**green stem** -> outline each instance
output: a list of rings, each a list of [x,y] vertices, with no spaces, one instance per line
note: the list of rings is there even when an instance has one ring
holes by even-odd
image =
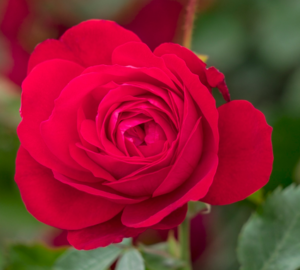
[[[180,246],[181,258],[185,263],[185,266],[180,270],[192,270],[191,262],[190,245],[190,219],[191,218],[187,217],[186,218],[183,222],[179,227],[179,242]]]

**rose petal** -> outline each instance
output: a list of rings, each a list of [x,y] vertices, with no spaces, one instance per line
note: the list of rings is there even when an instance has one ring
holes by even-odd
[[[180,131],[180,135],[179,142],[178,150],[181,151],[184,146],[185,145],[188,138],[190,137],[191,133],[195,126],[195,124],[199,118],[199,114],[196,108],[195,103],[191,97],[191,96],[188,90],[184,89],[184,97],[185,103],[184,101],[183,115],[182,126]]]
[[[69,145],[70,156],[80,165],[85,168],[89,171],[93,173],[93,175],[97,178],[98,182],[102,180],[113,181],[115,181],[115,178],[108,172],[90,159],[84,150],[80,148],[73,144]],[[83,179],[80,179],[81,183],[85,181],[84,177]]]
[[[123,205],[114,203],[102,198],[85,193],[61,183],[53,177],[52,171],[41,165],[34,160],[25,149],[21,146],[18,152],[16,162],[16,171],[15,180],[20,190],[22,198],[29,212],[33,215],[40,221],[49,225],[63,229],[69,229],[74,230],[97,224],[108,220],[117,215],[123,209]]]
[[[123,28],[113,21],[101,20],[93,20],[85,21],[67,30],[59,40],[68,47],[83,63],[86,67],[95,65],[106,64],[111,64],[111,56],[114,49],[123,44],[131,41],[140,42],[140,39],[134,33]]]
[[[99,148],[101,148],[101,145],[98,137],[96,128],[96,124],[94,121],[90,120],[83,120],[81,124],[80,133],[83,138],[89,143]]]
[[[211,87],[217,87],[221,93],[225,101],[228,102],[230,101],[230,96],[228,88],[225,82],[225,77],[223,73],[222,73],[214,67],[211,67],[207,69],[206,74],[208,82]]]
[[[201,81],[204,85],[208,86],[206,75],[206,64],[194,53],[190,50],[178,44],[172,43],[164,43],[157,47],[154,51],[155,55],[160,57],[167,54],[174,54],[183,60],[184,60],[187,66],[194,74],[198,75]]]
[[[33,68],[39,64],[49,60],[58,59],[67,60],[78,64],[79,65],[83,65],[82,61],[76,56],[74,54],[66,45],[61,42],[57,40],[49,39],[37,45],[30,57],[28,64],[28,74],[30,73]]]
[[[147,173],[149,174],[135,176],[121,180],[113,182],[108,183],[104,183],[104,185],[108,186],[121,193],[125,194],[129,196],[152,196],[152,195],[154,191],[158,186],[165,178],[168,174],[172,167],[173,166],[169,166],[167,167],[156,171],[152,173]]]
[[[164,62],[160,57],[155,56],[146,44],[138,42],[129,42],[118,47],[113,51],[112,58],[112,63],[124,66],[143,67],[157,67],[165,73],[178,85],[181,85],[180,81],[176,77],[173,73],[169,71]],[[180,95],[180,93],[177,88],[172,89]]]
[[[197,104],[203,116],[203,126],[205,137],[205,141],[204,150],[213,151],[215,152],[218,151],[219,140],[218,127],[218,112],[216,108],[216,104],[215,100],[207,88],[200,82],[199,77],[191,72],[188,68],[184,61],[175,55],[164,55],[162,56],[168,68],[179,77],[180,77],[190,94],[193,99]]]
[[[90,227],[80,230],[68,231],[68,239],[69,243],[77,249],[82,250],[88,250],[106,246],[112,243],[117,243],[121,242],[124,238],[133,237],[141,233],[146,230],[143,228],[139,229],[129,228],[123,225],[120,219],[120,214],[114,218],[106,222]]]
[[[76,189],[89,194],[101,197],[113,202],[120,204],[131,204],[140,202],[146,199],[147,199],[147,197],[135,198],[130,198],[119,195],[114,193],[114,190],[111,189],[102,185],[102,183],[90,184],[90,185],[79,183],[81,182],[76,181],[56,172],[53,172],[54,177],[61,182],[70,186]]]
[[[157,188],[153,194],[153,198],[170,192],[174,190],[178,187],[189,178],[189,176],[193,173],[199,162],[202,153],[203,143],[203,131],[202,127],[201,118],[196,122],[194,129],[191,133],[186,143],[186,144],[181,152],[178,156],[171,170],[168,175],[158,188]]]
[[[185,219],[188,208],[187,204],[184,205],[176,210],[166,217],[161,221],[157,224],[151,227],[152,229],[163,230],[168,230],[176,227],[181,224],[184,220]]]
[[[147,157],[152,156],[156,156],[160,154],[163,151],[164,147],[168,147],[165,145],[168,145],[168,142],[160,140],[157,141],[148,145],[139,145],[138,148],[143,155],[143,156]]]
[[[138,68],[130,66],[121,66],[117,65],[109,66],[101,65],[99,66],[95,66],[87,68],[82,74],[92,73],[96,72],[103,73],[107,74],[111,76],[113,81],[118,82],[139,82],[151,84],[157,87],[168,87],[172,89],[177,89],[173,82],[161,69],[157,68]]]
[[[69,151],[69,144],[74,144],[81,141],[77,129],[77,112],[81,104],[83,98],[102,83],[106,83],[109,79],[102,75],[95,73],[85,74],[77,77],[68,84],[63,90],[60,95],[55,101],[55,105],[51,115],[48,120],[42,122],[40,128],[43,139],[53,154],[66,164],[76,169],[78,165],[71,157]]]
[[[219,107],[219,127],[220,135],[219,164],[218,169],[212,185],[209,190],[208,194],[201,200],[210,204],[217,205],[221,205],[233,203],[244,199],[251,194],[265,185],[268,181],[272,170],[273,156],[271,137],[272,128],[268,125],[264,116],[260,111],[254,108],[252,104],[247,101],[237,100],[239,101],[232,101]]]
[[[126,206],[122,215],[122,223],[127,226],[137,228],[152,226],[158,223],[171,213],[191,200],[198,200],[205,196],[211,184],[217,168],[218,158],[216,153],[208,152],[203,154],[198,166],[191,177],[181,186],[172,192],[158,197],[152,198],[137,204]]]
[[[17,130],[19,138],[23,147],[28,150],[33,158],[43,165],[75,179],[79,179],[83,178],[92,180],[92,176],[83,169],[80,171],[80,165],[73,169],[69,167],[55,156],[51,152],[43,140],[40,134],[40,123],[49,118],[54,106],[54,101],[59,95],[62,90],[71,80],[82,72],[83,68],[74,63],[63,60],[51,60],[39,65],[28,75],[23,84],[22,89],[21,112],[22,120]]]
[[[130,163],[125,159],[119,159],[116,157],[102,153],[97,153],[93,152],[79,144],[77,144],[78,147],[86,151],[87,155],[96,163],[98,164],[107,171],[114,177],[117,179],[120,179],[128,175],[145,166],[146,165],[138,160],[134,163],[132,159]]]

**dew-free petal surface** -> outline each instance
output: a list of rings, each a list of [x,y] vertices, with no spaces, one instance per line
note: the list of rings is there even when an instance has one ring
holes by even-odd
[[[78,190],[60,182],[54,178],[51,170],[41,165],[34,160],[25,149],[21,146],[18,152],[16,162],[16,171],[15,180],[20,190],[21,196],[29,212],[40,221],[47,224],[58,228],[74,230],[83,228],[107,221],[118,214],[123,209],[123,205],[114,203],[100,197],[89,194]]]
[[[121,242],[124,238],[133,237],[141,233],[146,230],[143,228],[137,229],[133,228],[129,228],[123,225],[120,219],[120,214],[114,218],[106,222],[93,226],[80,230],[69,231],[67,236],[69,243],[77,249],[82,250],[88,250],[106,246],[112,243],[117,243]]]
[[[137,204],[126,206],[122,215],[122,223],[127,226],[137,228],[152,226],[160,222],[164,218],[175,210],[182,206],[190,200],[199,200],[205,196],[211,184],[217,168],[218,160],[217,154],[212,152],[206,152],[208,153],[203,153],[202,162],[200,161],[198,166],[191,177],[181,186],[172,192],[164,195],[149,199]]]
[[[214,205],[223,205],[233,203],[244,199],[248,196],[264,186],[268,181],[272,170],[273,156],[271,137],[272,128],[267,123],[264,115],[258,110],[254,108],[252,104],[247,101],[237,100],[223,105],[218,108],[219,114],[220,147],[219,150],[219,164],[215,178],[207,194],[201,201]]]
[[[101,20],[95,20],[97,19],[83,22],[67,30],[59,40],[64,44],[79,58],[80,58],[85,67],[103,64],[111,64],[111,54],[115,48],[123,44],[131,41],[140,42],[140,39],[134,33],[123,28],[113,21]]]
[[[188,208],[188,205],[186,204],[176,210],[166,217],[161,221],[157,224],[151,227],[153,229],[162,230],[166,230],[174,228],[181,224],[184,220],[185,219]]]

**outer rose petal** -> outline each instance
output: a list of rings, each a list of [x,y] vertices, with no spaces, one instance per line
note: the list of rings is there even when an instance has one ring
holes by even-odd
[[[268,181],[272,170],[273,158],[273,154],[271,140],[271,134],[272,128],[267,125],[264,115],[261,112],[254,108],[252,104],[246,101],[238,100],[240,101],[232,101],[218,108],[219,112],[219,125],[220,137],[219,160],[219,164],[216,175],[207,195],[201,200],[210,204],[217,205],[221,205],[233,203],[237,201],[242,200],[265,185]]]
[[[80,59],[74,55],[74,54],[66,45],[61,42],[57,40],[49,39],[37,45],[30,57],[28,64],[28,70],[27,68],[28,74],[29,74],[34,67],[41,63],[49,60],[58,59],[68,60],[76,63],[82,65],[82,63]]]
[[[173,212],[162,220],[162,221],[155,225],[150,228],[154,229],[163,230],[171,229],[178,226],[178,225],[182,223],[186,216],[187,211],[188,209],[188,205],[186,204],[184,205]]]
[[[207,83],[206,72],[206,65],[203,61],[199,59],[199,57],[190,50],[178,44],[172,43],[164,43],[157,47],[154,51],[155,55],[160,57],[166,54],[174,54],[176,55],[183,60],[184,60],[189,69],[195,74],[199,76],[202,83],[206,85],[209,83]]]
[[[147,228],[143,228],[137,229],[127,227],[122,224],[120,218],[120,214],[114,218],[106,222],[90,227],[80,230],[68,231],[68,239],[69,243],[77,249],[81,249],[88,250],[106,246],[112,243],[117,243],[121,242],[123,238],[133,237],[143,232]]]
[[[63,59],[75,62],[85,67],[103,64],[111,64],[111,55],[113,50],[121,44],[131,41],[139,42],[140,40],[134,33],[123,28],[114,22],[103,20],[90,20],[81,23],[67,30],[59,40],[47,40],[36,47],[29,61],[28,72],[29,72],[38,64],[51,59]]]
[[[225,100],[228,102],[230,101],[230,96],[229,91],[225,82],[225,76],[215,68],[213,66],[206,70],[206,64],[201,60],[200,60],[198,56],[191,51],[180,45],[171,43],[166,43],[161,45],[155,49],[154,54],[158,56],[162,56],[166,54],[176,54],[179,58],[183,59],[188,67],[193,73],[198,75],[202,83],[206,86],[211,90],[211,87],[217,87],[222,94]]]
[[[40,124],[50,116],[54,106],[54,101],[60,94],[62,90],[70,81],[81,73],[83,68],[77,64],[72,62],[58,59],[55,60],[47,61],[35,68],[27,77],[24,81],[22,87],[22,103],[21,110],[22,120],[17,130],[19,138],[23,147],[29,151],[30,155],[42,165],[67,175],[78,180],[82,178],[94,180],[92,174],[79,166],[72,169],[58,159],[57,156],[53,155],[43,140],[40,133]]]
[[[61,183],[53,177],[52,171],[41,165],[34,160],[25,149],[21,146],[18,152],[16,162],[16,171],[15,180],[20,190],[22,198],[29,212],[42,222],[58,228],[75,230],[94,225],[109,220],[118,214],[123,208],[123,204],[116,204],[102,198],[85,193]]]
[[[140,38],[132,32],[125,29],[114,22],[105,20],[90,20],[81,23],[67,30],[60,40],[63,43],[78,57],[79,57],[85,66],[90,66],[104,64],[111,64],[111,55],[114,49],[120,45],[132,41],[140,42]]]

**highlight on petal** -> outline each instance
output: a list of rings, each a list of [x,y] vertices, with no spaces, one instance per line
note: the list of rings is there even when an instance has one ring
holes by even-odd
[[[271,137],[272,128],[268,125],[264,116],[260,111],[254,108],[252,104],[247,101],[237,100],[225,104],[218,108],[219,114],[220,147],[219,150],[219,165],[213,182],[207,194],[201,201],[214,205],[221,205],[233,203],[244,199],[248,196],[264,186],[268,181],[272,170],[273,156]]]

